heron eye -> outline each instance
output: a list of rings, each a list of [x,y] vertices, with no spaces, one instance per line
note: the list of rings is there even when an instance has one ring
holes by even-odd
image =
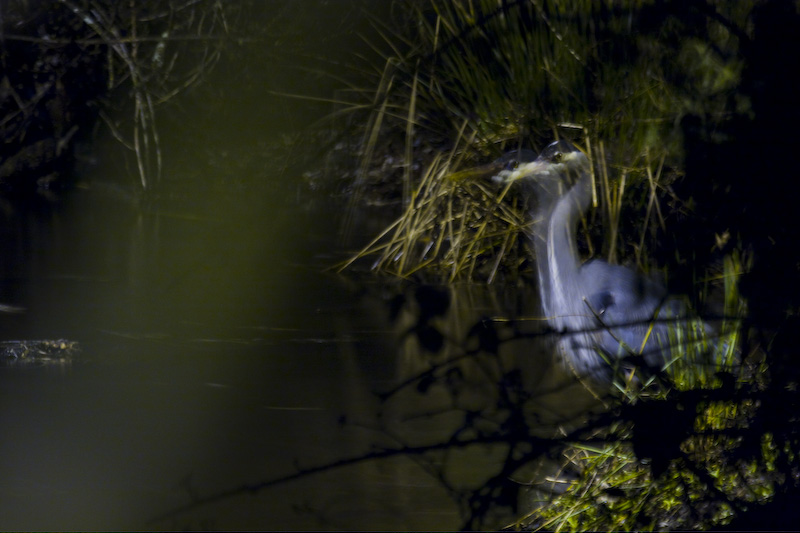
[[[563,155],[561,152],[555,152],[552,157],[552,161],[556,163],[561,162]]]
[[[504,170],[515,170],[518,166],[519,165],[518,161],[511,159],[506,164],[504,168]]]

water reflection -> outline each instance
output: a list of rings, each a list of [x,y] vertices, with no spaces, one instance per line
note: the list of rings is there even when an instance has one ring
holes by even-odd
[[[302,230],[277,232],[281,242],[263,243],[269,233],[241,231],[242,226],[280,225],[280,214],[266,221],[242,209],[210,213],[206,209],[142,207],[121,202],[91,188],[78,191],[47,217],[20,217],[4,249],[20,252],[4,254],[4,294],[29,312],[3,320],[5,338],[68,338],[80,341],[84,349],[67,368],[0,369],[2,444],[2,504],[5,528],[142,528],[153,515],[186,502],[193,493],[207,493],[294,472],[297,464],[321,464],[362,452],[372,441],[357,428],[341,428],[337,420],[343,412],[355,416],[369,408],[369,391],[390,378],[392,342],[376,319],[362,310],[357,296],[334,276],[322,274],[311,250],[296,245],[297,235],[313,225],[305,220]],[[266,528],[421,526],[448,508],[444,498],[417,495],[438,490],[430,480],[394,481],[391,463],[356,468],[362,475],[332,473],[265,492],[257,498],[242,498],[174,519],[175,527]],[[394,502],[417,499],[419,505],[400,510]],[[452,509],[432,524],[452,524]],[[408,509],[419,509],[425,519],[417,523]],[[423,486],[406,495],[407,484]],[[357,513],[353,501],[368,507]],[[296,513],[296,504],[312,511]]]
[[[398,314],[397,323],[401,344],[397,370],[398,384],[385,394],[381,409],[381,428],[401,442],[432,473],[461,504],[462,517],[469,529],[504,526],[547,499],[553,491],[564,490],[560,438],[582,427],[589,411],[603,408],[602,403],[554,358],[556,335],[545,326],[534,287],[465,285],[443,287],[409,286],[401,299],[406,305]]]
[[[323,242],[333,242],[332,212],[299,213],[292,205],[256,210],[245,195],[208,201],[207,191],[164,203],[137,204],[87,183],[59,205],[40,212],[9,216],[4,246],[2,293],[7,302],[27,308],[27,313],[2,318],[3,338],[67,338],[79,341],[83,349],[67,367],[0,368],[0,458],[0,498],[4,527],[17,529],[240,528],[428,529],[460,527],[462,518],[452,496],[418,455],[371,461],[298,480],[248,496],[239,496],[152,524],[148,519],[200,496],[288,475],[304,469],[370,453],[378,448],[438,444],[456,433],[466,410],[496,415],[498,369],[484,365],[492,358],[468,359],[457,365],[466,385],[457,396],[437,385],[425,393],[412,386],[383,401],[374,392],[387,391],[464,349],[470,328],[481,317],[526,312],[518,291],[509,289],[505,294],[470,286],[452,289],[450,310],[439,325],[449,338],[447,350],[433,355],[421,350],[414,335],[402,335],[417,312],[410,297],[392,325],[385,285],[377,289],[322,271],[332,261]],[[496,451],[454,449],[439,457],[446,463],[445,479],[454,487],[474,488],[496,473],[503,456]],[[521,367],[527,385],[543,390],[550,362],[547,353],[532,354],[530,341],[503,344],[502,365]]]

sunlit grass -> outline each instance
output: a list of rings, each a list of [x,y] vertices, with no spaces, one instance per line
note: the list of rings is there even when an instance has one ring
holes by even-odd
[[[465,179],[464,173],[449,173],[459,153],[455,150],[445,156],[436,156],[425,171],[422,182],[411,192],[410,201],[398,219],[341,268],[345,268],[353,262],[366,257],[372,257],[372,269],[402,277],[408,277],[422,270],[435,272],[439,277],[449,281],[473,277],[476,270],[490,266],[492,270],[482,276],[492,282],[501,262],[509,260],[507,256],[519,253],[515,249],[516,235],[525,224],[525,214],[502,200],[508,188],[500,192],[488,181]],[[515,255],[516,262],[522,261],[519,255]]]
[[[740,364],[740,338],[743,319],[746,315],[746,303],[739,295],[738,282],[746,267],[736,251],[724,258],[723,282],[724,286],[724,312],[722,317],[716,317],[710,326],[698,318],[683,323],[679,322],[670,331],[671,360],[666,368],[675,387],[681,390],[719,386],[721,373],[727,373],[738,379],[747,379],[740,374],[743,370]]]
[[[746,307],[738,292],[738,281],[747,265],[736,253],[726,256],[723,274],[725,287],[725,314],[711,328],[699,319],[677,321],[670,328],[670,356],[660,380],[655,377],[640,384],[623,378],[615,382],[623,405],[621,418],[601,435],[603,444],[572,443],[562,454],[569,459],[564,467],[580,473],[568,489],[514,524],[513,528],[564,531],[685,529],[691,527],[719,527],[729,523],[750,504],[763,504],[775,495],[775,464],[778,454],[771,434],[766,433],[745,439],[751,421],[759,409],[758,401],[749,394],[763,369],[742,359],[740,338]],[[643,448],[642,441],[648,428],[636,426],[637,412],[656,417],[673,412],[677,418],[656,421],[665,428],[664,443],[656,441]],[[648,453],[657,453],[661,445],[665,450],[666,462],[657,467],[647,459]]]

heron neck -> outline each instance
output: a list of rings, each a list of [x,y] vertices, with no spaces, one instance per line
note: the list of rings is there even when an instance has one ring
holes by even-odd
[[[564,317],[579,315],[584,309],[572,309],[582,298],[582,294],[571,294],[579,290],[578,275],[580,264],[576,239],[577,223],[591,202],[591,175],[584,171],[572,188],[553,202],[540,202],[540,207],[550,203],[550,212],[542,212],[538,208],[534,214],[534,220],[539,220],[534,245],[542,300],[544,311],[552,326],[560,330],[564,329]]]

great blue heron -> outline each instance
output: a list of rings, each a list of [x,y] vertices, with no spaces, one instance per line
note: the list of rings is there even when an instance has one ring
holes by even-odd
[[[612,370],[628,361],[637,361],[652,369],[660,369],[670,352],[669,332],[676,322],[667,320],[686,316],[686,307],[680,300],[670,297],[664,287],[630,269],[595,259],[582,264],[577,249],[576,235],[578,222],[589,206],[592,196],[590,163],[586,155],[566,140],[552,142],[533,162],[519,163],[515,168],[501,171],[495,178],[507,181],[522,179],[526,187],[532,188],[536,198],[531,210],[532,222],[528,235],[532,242],[543,310],[550,326],[559,333],[558,346],[567,362],[579,376],[609,379]]]

